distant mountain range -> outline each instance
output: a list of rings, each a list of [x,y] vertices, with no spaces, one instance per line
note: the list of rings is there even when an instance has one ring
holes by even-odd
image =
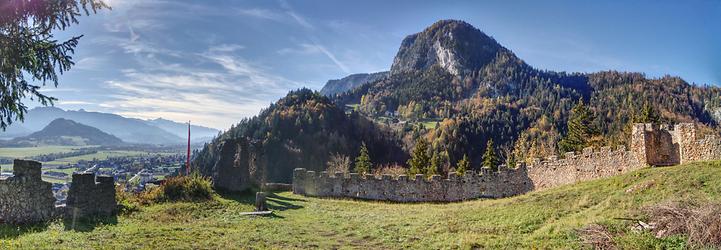
[[[4,145],[11,146],[26,147],[46,145],[59,145],[74,146],[97,145],[119,145],[123,143],[121,139],[93,127],[62,118],[58,118],[49,123],[46,127],[39,131],[26,136],[18,137],[7,142],[3,142]]]
[[[53,107],[39,107],[31,110],[26,114],[24,122],[15,122],[5,131],[0,133],[0,139],[10,139],[29,135],[33,132],[41,130],[49,124],[55,119],[62,118],[93,127],[119,138],[123,141],[129,143],[164,145],[183,144],[187,139],[187,124],[174,122],[160,118],[152,120],[144,120],[133,118],[128,118],[118,115],[108,113],[65,110]],[[206,141],[218,134],[218,130],[200,126],[193,125],[191,128],[191,139],[195,142]]]

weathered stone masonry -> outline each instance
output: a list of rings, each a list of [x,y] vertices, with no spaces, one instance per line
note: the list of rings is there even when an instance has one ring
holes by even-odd
[[[27,223],[44,221],[52,218],[55,214],[55,199],[51,190],[52,186],[50,183],[41,180],[41,166],[39,162],[30,161],[14,160],[13,171],[14,176],[4,180],[0,180],[0,223]]]
[[[94,215],[103,216],[112,215],[117,211],[117,204],[113,177],[97,177],[97,184],[95,174],[74,174],[68,197],[67,206],[55,207],[55,199],[51,190],[52,186],[49,182],[42,181],[41,174],[41,163],[34,161],[14,160],[13,176],[0,181],[0,223],[20,224],[46,221],[61,216],[73,216],[66,218],[73,219]]]
[[[610,147],[603,147],[599,149],[587,148],[580,153],[567,153],[560,160],[556,155],[544,160],[537,159],[527,166],[519,165],[514,170],[502,166],[495,172],[485,169],[480,173],[470,172],[461,177],[452,172],[446,180],[437,175],[427,179],[422,175],[418,175],[411,179],[402,175],[395,179],[389,175],[378,178],[372,175],[360,176],[354,173],[344,177],[341,173],[332,174],[296,169],[293,176],[293,193],[321,197],[345,197],[375,200],[384,200],[400,202],[433,202],[456,201],[486,197],[491,198],[505,197],[576,182],[612,176],[649,166],[668,166],[692,161],[721,159],[721,141],[710,135],[700,141],[696,139],[696,131],[693,124],[678,124],[672,130],[669,126],[646,124],[634,124],[629,150],[622,146],[613,151]]]
[[[68,193],[68,197],[65,210],[65,214],[66,218],[78,218],[92,216],[109,216],[114,215],[117,211],[117,205],[115,191],[114,178],[110,176],[96,176],[91,173],[77,173],[72,175],[72,184]]]
[[[300,168],[294,170],[293,192],[299,194],[323,197],[349,197],[362,199],[395,201],[400,202],[433,202],[456,201],[482,197],[504,197],[529,191],[532,186],[530,181],[523,175],[525,168],[515,169],[504,168],[500,171],[494,172],[487,169],[478,174],[471,171],[463,176],[458,176],[454,173],[450,174],[447,179],[442,179],[440,175],[435,175],[428,179],[420,174],[411,179],[404,175],[394,178],[390,175],[384,175],[379,179],[372,175],[361,176],[353,172],[346,178],[341,172],[330,176],[325,172],[318,173]],[[511,183],[519,185],[505,185],[510,188],[495,188],[498,183]]]

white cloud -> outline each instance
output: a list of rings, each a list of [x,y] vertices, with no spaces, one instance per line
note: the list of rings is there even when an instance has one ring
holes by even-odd
[[[57,104],[62,105],[92,105],[95,103],[85,101],[75,100],[62,100],[57,102],[59,103]]]
[[[105,63],[105,59],[100,57],[85,57],[75,62],[73,69],[78,70],[97,70]]]
[[[237,12],[238,14],[251,17],[270,20],[277,21],[281,21],[284,19],[283,15],[277,12],[265,9],[256,8],[252,8],[250,9],[238,9]]]
[[[272,74],[236,55],[232,52],[244,48],[239,45],[210,46],[204,53],[185,53],[177,51],[168,52],[182,57],[184,61],[191,61],[199,64],[191,66],[167,62],[160,58],[151,55],[158,50],[127,50],[126,53],[134,53],[143,63],[141,68],[120,70],[124,78],[105,82],[114,94],[98,105],[111,110],[118,114],[145,119],[160,117],[173,120],[190,120],[203,125],[219,128],[225,128],[238,122],[241,118],[255,115],[270,103],[285,94],[288,89],[297,88],[301,84]]]
[[[211,52],[233,52],[238,50],[245,49],[245,47],[241,45],[237,44],[221,44],[219,45],[213,46],[208,50]]]

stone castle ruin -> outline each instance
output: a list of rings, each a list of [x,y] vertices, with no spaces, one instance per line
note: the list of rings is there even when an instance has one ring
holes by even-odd
[[[295,170],[293,176],[293,193],[321,197],[343,197],[401,202],[444,202],[483,198],[499,198],[522,194],[534,190],[539,190],[577,182],[613,176],[650,166],[670,166],[688,162],[721,159],[721,140],[713,136],[707,136],[703,139],[696,139],[696,127],[690,123],[681,123],[672,128],[666,125],[633,124],[629,151],[623,145],[614,150],[609,147],[601,147],[600,149],[588,148],[579,153],[570,152],[565,154],[563,158],[552,156],[544,160],[536,159],[527,165],[520,164],[515,168],[499,167],[497,172],[485,168],[479,173],[470,171],[463,176],[452,173],[445,179],[436,174],[429,179],[420,174],[413,178],[403,175],[396,177],[385,175],[380,178],[372,175],[361,176],[353,173],[345,176],[341,173],[330,174],[326,172],[317,173],[300,168]]]
[[[55,199],[52,192],[52,184],[41,179],[41,163],[34,161],[14,160],[13,171],[13,176],[0,181],[0,223],[19,224],[41,222],[64,216],[68,219],[75,219],[88,216],[106,216],[115,214],[117,210],[114,181],[113,177],[97,177],[93,174],[74,174],[69,192],[67,206],[55,206]]]

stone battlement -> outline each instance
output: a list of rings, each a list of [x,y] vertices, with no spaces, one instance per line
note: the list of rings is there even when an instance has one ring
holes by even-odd
[[[526,169],[510,169],[503,167],[496,171],[485,169],[478,173],[471,171],[462,176],[450,173],[447,178],[443,178],[439,175],[434,175],[428,178],[421,174],[411,177],[404,175],[394,177],[390,175],[377,176],[373,175],[366,175],[362,176],[356,173],[345,175],[341,173],[330,174],[326,172],[319,173],[300,168],[294,170],[294,176],[293,189],[294,193],[323,197],[347,197],[374,200],[384,200],[400,202],[435,202],[458,201],[483,197],[496,198],[504,197],[526,192],[530,186],[516,185],[511,189],[501,189],[495,188],[498,184],[506,182],[520,183],[524,182],[523,174],[518,174]],[[525,183],[530,183],[525,179]]]
[[[55,199],[52,192],[52,184],[41,180],[41,163],[34,161],[14,160],[13,171],[13,176],[4,180],[0,180],[0,223],[29,223],[45,221],[51,219],[55,214]]]
[[[88,216],[104,216],[114,214],[117,210],[117,203],[115,199],[115,186],[113,177],[96,176],[91,173],[74,174],[70,188],[66,207],[56,207],[51,183],[43,181],[41,177],[41,163],[35,161],[21,160],[15,159],[13,167],[13,176],[0,181],[0,223],[21,224],[47,221],[56,217],[64,215],[73,217],[65,217],[72,219]]]
[[[110,176],[97,176],[92,173],[75,173],[72,177],[72,183],[68,192],[68,196],[65,211],[66,218],[73,218],[93,216],[110,216],[117,213],[117,203],[115,193],[114,177]]]
[[[402,175],[394,178],[388,174],[379,178],[372,175],[361,176],[357,174],[342,175],[341,173],[329,174],[325,172],[318,173],[300,168],[294,170],[293,181],[293,193],[321,197],[341,197],[402,202],[446,202],[480,198],[498,198],[521,194],[533,190],[543,189],[617,175],[649,166],[668,166],[692,161],[721,159],[721,141],[712,135],[697,140],[695,125],[690,123],[682,123],[674,126],[653,124],[633,124],[630,149],[620,146],[615,149],[607,146],[599,148],[586,148],[581,152],[569,152],[564,154],[562,158],[551,156],[544,159],[534,159],[528,166],[520,165],[513,169],[500,166],[498,172],[483,168],[479,173],[470,172],[463,176],[458,176],[452,173],[446,179],[436,175],[427,180],[422,174],[412,178]]]

